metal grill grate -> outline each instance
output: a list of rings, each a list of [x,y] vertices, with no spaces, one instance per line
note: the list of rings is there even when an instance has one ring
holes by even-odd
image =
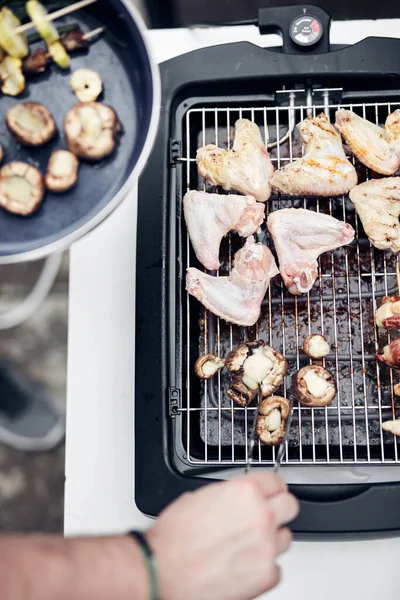
[[[315,464],[398,463],[397,440],[380,429],[381,421],[397,417],[400,407],[393,394],[394,373],[376,363],[374,353],[390,340],[390,334],[375,329],[373,318],[378,299],[397,292],[395,269],[395,255],[374,249],[365,237],[349,198],[285,199],[275,195],[267,204],[266,212],[289,207],[302,207],[332,215],[353,225],[356,231],[356,241],[349,247],[341,248],[320,257],[318,278],[309,294],[298,297],[289,295],[279,276],[274,278],[263,303],[261,318],[253,328],[243,328],[230,325],[204,310],[196,300],[186,294],[185,337],[186,353],[183,387],[187,392],[178,415],[181,420],[180,435],[184,450],[183,460],[189,466],[243,465],[247,460],[247,442],[257,407],[242,408],[229,399],[225,392],[229,384],[229,375],[224,371],[205,382],[198,382],[193,372],[194,361],[203,353],[211,352],[223,357],[235,346],[245,340],[264,339],[289,360],[289,376],[277,394],[290,395],[291,378],[300,367],[310,362],[300,350],[304,338],[310,333],[322,333],[329,341],[332,353],[322,362],[336,377],[338,392],[333,404],[324,408],[308,408],[295,404],[290,434],[282,464]],[[211,143],[227,148],[233,143],[233,125],[238,118],[248,118],[259,124],[276,169],[300,157],[303,151],[295,125],[309,115],[324,111],[333,123],[335,111],[340,107],[349,108],[361,116],[382,125],[388,114],[399,107],[400,103],[330,104],[329,97],[338,90],[316,90],[308,93],[305,105],[299,104],[303,90],[276,92],[283,104],[278,106],[197,106],[186,111],[183,126],[183,155],[180,159],[183,194],[190,189],[213,189],[198,178],[195,159],[197,147]],[[236,251],[244,240],[231,233],[223,242],[221,249],[221,269],[215,276],[228,274]],[[276,450],[257,443],[253,463],[272,464]],[[187,266],[198,266],[183,222],[181,234]],[[369,171],[350,155],[357,169],[360,183],[369,178]],[[270,244],[268,233],[264,227],[257,240]],[[280,146],[272,142],[278,139],[284,142]]]

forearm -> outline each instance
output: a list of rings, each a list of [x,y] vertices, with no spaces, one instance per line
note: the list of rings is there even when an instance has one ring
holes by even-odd
[[[140,549],[136,542],[127,536],[92,538],[64,539],[58,536],[33,536],[0,536],[0,600],[133,600],[146,600],[149,595],[149,582],[147,572]]]

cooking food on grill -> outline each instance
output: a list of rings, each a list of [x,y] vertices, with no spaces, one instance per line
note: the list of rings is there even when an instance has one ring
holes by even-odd
[[[329,345],[326,339],[323,335],[317,334],[311,334],[305,338],[303,345],[303,349],[306,354],[310,357],[316,359],[323,358],[328,355],[330,350]]]
[[[271,279],[278,273],[274,258],[270,250],[264,244],[255,242],[253,236],[249,236],[243,247],[234,256],[234,266],[229,277],[214,277],[194,268],[188,268],[186,276],[186,290],[195,297],[209,310],[226,321],[237,325],[248,326],[254,325],[260,316],[261,304]]]
[[[393,391],[396,396],[400,396],[400,383],[398,383],[393,386]]]
[[[323,407],[329,405],[333,400],[336,394],[337,390],[336,384],[334,378],[330,372],[321,366],[317,365],[309,365],[299,370],[294,377],[293,384],[293,391],[298,401],[305,406],[318,407]]]
[[[21,24],[20,20],[14,15],[10,9],[5,6],[4,5],[0,12],[0,46],[10,57],[23,58],[29,54],[29,47],[27,39],[25,35],[16,33],[16,30]]]
[[[196,157],[199,175],[208,180],[213,186],[221,186],[227,191],[234,190],[246,195],[253,195],[258,202],[264,202],[269,199],[271,192],[270,180],[274,170],[267,150],[262,139],[259,127],[248,119],[238,119],[235,124],[235,137],[233,148],[227,151],[212,144],[198,149]]]
[[[397,420],[392,420],[384,422],[381,426],[383,430],[388,432],[391,433],[396,436],[400,436],[400,419],[395,419]]]
[[[278,396],[271,396],[261,402],[258,411],[259,414],[257,418],[256,431],[257,435],[261,442],[267,445],[272,446],[279,444],[284,440],[287,422],[290,411],[290,402],[285,398]]]
[[[258,393],[264,398],[274,393],[282,383],[288,368],[286,359],[271,347],[261,340],[244,343],[233,350],[228,354],[225,360],[225,364],[231,375],[232,379],[232,383],[230,389],[226,392],[230,398],[242,406],[247,406],[255,398]]]
[[[26,4],[26,10],[32,21],[35,25],[40,35],[45,41],[48,47],[49,52],[53,59],[61,68],[65,69],[69,67],[70,63],[69,57],[65,49],[59,40],[60,38],[59,34],[54,24],[46,18],[48,13],[45,7],[37,0],[29,0]]]
[[[184,198],[184,214],[189,236],[198,259],[208,270],[216,270],[220,268],[219,251],[221,240],[229,231],[236,230],[241,237],[247,237],[257,231],[264,219],[264,205],[255,201],[254,197],[233,195],[211,194],[200,191],[189,191]]]
[[[373,170],[384,175],[391,175],[397,171],[400,166],[400,157],[391,148],[389,143],[386,138],[386,133],[384,129],[348,110],[340,109],[336,113],[336,126],[344,138],[351,150],[364,165]]]
[[[337,196],[345,194],[357,184],[357,174],[355,168],[346,157],[340,135],[329,122],[326,114],[322,113],[315,117],[308,117],[297,125],[302,141],[305,146],[305,153],[303,157],[286,165],[280,170],[275,172],[271,180],[272,187],[283,193],[293,195]]]
[[[22,64],[21,59],[9,56],[7,56],[0,64],[0,88],[3,94],[13,96],[19,95],[25,89],[25,79],[22,70]]]
[[[97,102],[77,103],[67,114],[64,121],[64,126],[68,149],[80,158],[96,161],[108,156],[114,149],[116,143],[117,135],[121,128],[121,126],[115,111],[109,106]]]
[[[400,155],[400,110],[398,109],[387,117],[385,124],[386,137],[389,144],[392,150],[398,155]]]
[[[389,344],[384,347],[381,353],[377,353],[375,356],[378,361],[390,367],[395,368],[400,368],[400,338],[393,341]]]
[[[350,192],[349,196],[363,225],[364,230],[372,244],[377,248],[383,250],[391,249],[394,253],[400,251],[400,231],[399,226],[400,204],[400,177],[387,177],[389,178],[373,179],[357,186]]]
[[[38,48],[34,53],[23,60],[22,65],[22,69],[23,73],[29,76],[41,73],[45,71],[49,62],[50,58],[49,54],[42,48]]]
[[[82,68],[75,71],[72,76],[70,81],[70,85],[80,102],[84,103],[95,101],[100,95],[102,93],[103,85],[102,81],[98,73],[90,69]]]
[[[321,254],[352,242],[355,234],[354,230],[351,226],[328,215],[304,209],[289,208],[276,211],[270,214],[267,221],[267,227],[273,239],[278,257],[281,276],[290,293],[297,295],[308,292],[312,288],[318,273],[318,266],[317,259]]]
[[[0,206],[10,212],[24,216],[32,214],[38,208],[42,201],[45,189],[42,175],[37,169],[28,164],[21,162],[15,161],[7,164],[0,169]]]
[[[212,354],[206,354],[199,357],[196,362],[194,366],[195,373],[198,377],[203,379],[207,379],[215,375],[218,371],[222,370],[225,365],[225,361],[221,358]]]
[[[47,108],[40,104],[31,102],[25,102],[16,104],[8,110],[6,117],[6,123],[9,129],[20,142],[27,146],[40,146],[46,143],[54,137],[56,130],[56,125],[50,113]]]
[[[56,150],[52,152],[49,161],[47,171],[45,177],[45,183],[48,190],[55,192],[63,192],[68,190],[76,184],[78,176],[78,172],[79,162],[76,156],[67,150]]]
[[[382,300],[382,304],[375,313],[375,321],[378,328],[383,328],[389,330],[396,329],[400,329],[400,296],[393,296],[389,297],[385,296]]]

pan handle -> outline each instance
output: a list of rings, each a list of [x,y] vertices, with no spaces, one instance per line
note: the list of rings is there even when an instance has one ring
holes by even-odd
[[[297,5],[293,6],[284,6],[264,8],[259,10],[258,25],[261,34],[279,33],[283,40],[282,52],[286,54],[302,54],[306,52],[314,54],[327,53],[330,49],[329,33],[330,33],[331,16],[325,10],[313,5]]]

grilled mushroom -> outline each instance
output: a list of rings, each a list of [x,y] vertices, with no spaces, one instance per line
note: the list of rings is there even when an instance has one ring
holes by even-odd
[[[24,216],[32,214],[38,208],[42,201],[44,194],[44,184],[42,174],[35,168],[28,164],[21,162],[15,161],[7,164],[0,169],[0,206],[10,212]]]
[[[45,183],[48,190],[55,192],[65,192],[76,184],[78,176],[78,170],[79,162],[76,156],[67,150],[57,150],[52,152],[49,161],[46,175],[45,176]]]
[[[389,330],[396,329],[400,328],[400,296],[395,296],[389,297],[385,296],[382,301],[382,305],[379,307],[375,313],[375,321],[378,328],[383,328]]]
[[[196,362],[194,367],[196,375],[200,378],[207,379],[211,377],[223,368],[225,364],[224,360],[212,354],[206,354],[199,357]]]
[[[23,72],[27,75],[35,75],[41,73],[45,71],[49,62],[50,58],[49,54],[42,48],[38,48],[34,53],[23,60],[22,64],[22,68]]]
[[[381,428],[385,431],[389,432],[396,436],[400,436],[400,420],[396,419],[397,420],[393,420],[382,423]]]
[[[20,59],[15,57],[8,56],[0,63],[0,88],[4,95],[17,96],[25,89],[25,79],[22,70],[22,63]]]
[[[306,354],[310,357],[315,359],[319,359],[325,357],[329,352],[330,348],[325,337],[319,334],[313,334],[306,337],[303,344],[303,349]]]
[[[94,101],[98,98],[102,91],[103,85],[102,81],[98,73],[92,70],[84,68],[80,68],[74,72],[70,80],[70,85],[80,102],[85,103]]]
[[[375,355],[377,360],[382,363],[390,367],[396,368],[400,368],[400,339],[396,339],[388,345],[383,348],[382,352]]]
[[[337,390],[335,381],[331,373],[321,366],[317,365],[305,366],[297,372],[294,378],[293,385],[293,390],[298,401],[305,406],[322,407],[329,405],[333,400],[336,394]]]
[[[111,153],[114,149],[117,135],[121,127],[117,116],[114,110],[110,107],[100,103],[94,102],[76,104],[66,115],[64,123],[65,132],[69,150],[77,156],[81,158],[92,160],[100,160]]]
[[[49,111],[41,104],[29,102],[16,104],[7,112],[6,119],[7,126],[10,130],[21,143],[27,146],[40,146],[46,143],[55,136],[56,129],[56,125]]]
[[[287,362],[285,358],[262,340],[242,344],[228,354],[225,360],[226,366],[230,372],[232,377],[232,383],[231,388],[227,391],[227,395],[234,401],[243,406],[247,406],[255,397],[259,391],[264,398],[274,393],[281,384],[285,375],[287,374]]]
[[[259,414],[257,418],[256,431],[258,438],[265,444],[271,446],[281,443],[284,439],[287,421],[289,416],[290,408],[290,402],[285,398],[278,396],[271,396],[261,402],[258,410]]]
[[[67,52],[87,49],[89,45],[88,41],[86,40],[82,31],[78,28],[77,28],[60,36],[60,41]]]

